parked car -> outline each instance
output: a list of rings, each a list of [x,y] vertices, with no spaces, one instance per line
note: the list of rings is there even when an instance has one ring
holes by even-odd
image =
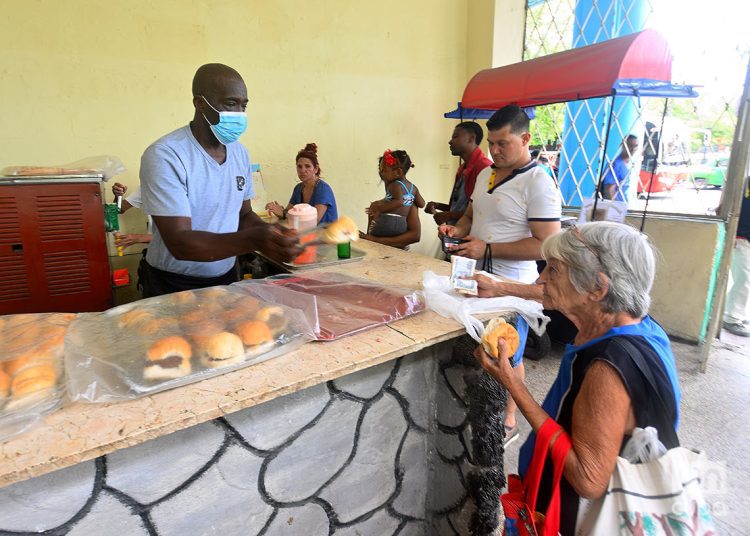
[[[645,197],[648,192],[655,193],[670,191],[680,182],[690,179],[690,169],[681,165],[672,165],[658,164],[652,180],[652,173],[644,164],[639,173],[639,179],[637,193],[640,197]]]
[[[695,188],[698,189],[705,187],[710,187],[718,189],[722,188],[726,179],[729,157],[725,156],[709,160],[705,163],[692,166],[691,173]]]

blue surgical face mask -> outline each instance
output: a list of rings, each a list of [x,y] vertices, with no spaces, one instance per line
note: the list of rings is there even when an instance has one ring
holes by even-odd
[[[212,106],[204,96],[201,96],[210,107],[219,114],[219,122],[215,125],[211,124],[204,114],[203,115],[210,127],[213,133],[219,142],[225,145],[237,141],[242,134],[246,131],[247,125],[247,117],[245,112],[218,111]]]

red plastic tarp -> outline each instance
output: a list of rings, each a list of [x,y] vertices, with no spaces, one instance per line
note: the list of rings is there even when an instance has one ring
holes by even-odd
[[[497,109],[510,103],[525,107],[611,95],[618,80],[641,79],[670,82],[672,57],[666,38],[654,30],[645,30],[638,33],[502,67],[480,71],[469,82],[464,91],[461,105],[465,108]]]

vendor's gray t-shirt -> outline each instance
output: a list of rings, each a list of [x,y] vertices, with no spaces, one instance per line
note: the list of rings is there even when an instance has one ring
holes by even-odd
[[[141,158],[140,177],[144,213],[153,216],[191,217],[192,229],[216,233],[229,233],[238,231],[240,209],[243,201],[253,197],[253,186],[248,152],[244,146],[237,142],[227,145],[227,158],[223,164],[218,164],[200,145],[193,135],[188,125],[164,136],[148,147]],[[235,257],[209,262],[201,262],[177,260],[168,250],[161,237],[157,226],[153,226],[153,241],[149,244],[146,259],[151,266],[169,272],[198,277],[216,277],[226,273],[235,265]]]

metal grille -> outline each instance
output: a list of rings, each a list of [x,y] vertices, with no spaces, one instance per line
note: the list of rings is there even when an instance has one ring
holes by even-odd
[[[80,195],[75,195],[48,196],[40,195],[36,197],[40,238],[41,242],[54,242],[64,240],[84,240],[83,217],[83,207]]]
[[[701,85],[698,99],[671,99],[663,121],[665,101],[657,98],[639,99],[628,97],[597,99],[538,107],[532,126],[532,146],[540,150],[539,157],[546,161],[563,188],[564,203],[571,207],[580,207],[584,198],[592,196],[602,176],[611,174],[619,187],[614,171],[615,159],[622,149],[622,142],[630,133],[637,137],[641,149],[629,163],[629,208],[638,210],[646,206],[646,196],[650,189],[649,212],[710,214],[719,202],[737,117],[738,101],[750,49],[750,32],[731,31],[733,18],[748,20],[725,0],[698,12],[699,7],[669,0],[528,0],[523,59],[527,60],[632,33],[648,27],[661,32],[670,40],[674,57],[672,82]],[[729,68],[714,67],[697,73],[694,64],[699,60],[709,66],[719,60]],[[720,17],[725,16],[722,24],[713,25],[706,17]],[[607,121],[611,109],[612,113],[611,124]]]
[[[58,296],[91,292],[91,286],[89,272],[89,264],[85,250],[76,251],[54,252],[44,253],[43,259],[44,269],[46,275],[48,291],[50,296]]]

